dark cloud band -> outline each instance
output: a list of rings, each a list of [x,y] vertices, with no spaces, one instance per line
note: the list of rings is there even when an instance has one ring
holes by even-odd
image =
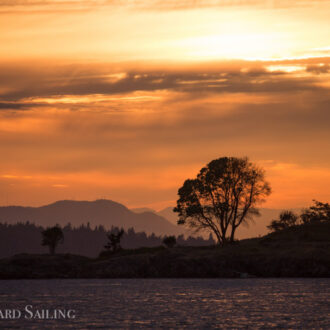
[[[314,63],[305,63],[307,75],[296,75],[295,72],[287,73],[279,70],[274,72],[267,71],[267,63],[236,62],[228,63],[190,70],[177,68],[171,69],[154,68],[142,70],[129,68],[124,72],[119,73],[109,65],[97,65],[93,66],[83,65],[53,65],[43,66],[33,65],[9,66],[4,64],[0,66],[1,73],[0,78],[0,99],[3,103],[0,108],[15,107],[12,102],[17,102],[16,109],[25,108],[19,101],[29,98],[59,97],[65,95],[73,95],[80,96],[101,94],[105,95],[124,94],[139,91],[153,91],[168,90],[195,95],[207,93],[282,93],[300,91],[313,91],[326,89],[319,84],[320,74],[326,74],[329,70],[329,64],[321,65]]]

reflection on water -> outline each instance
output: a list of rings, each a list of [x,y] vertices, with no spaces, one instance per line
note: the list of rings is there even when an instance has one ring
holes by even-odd
[[[31,329],[50,328],[162,328],[245,328],[249,327],[258,328],[330,328],[330,279],[116,279],[103,280],[22,280],[0,281],[0,310],[11,308],[23,310],[26,305],[32,305],[34,309],[75,309],[76,319],[46,320],[26,320],[23,316],[17,320],[8,320],[0,319],[0,328],[7,327]]]

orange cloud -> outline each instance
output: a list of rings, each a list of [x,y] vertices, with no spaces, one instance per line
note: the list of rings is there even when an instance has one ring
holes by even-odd
[[[218,1],[214,0],[160,1],[8,1],[0,0],[0,43],[2,47],[0,61],[0,150],[2,157],[0,168],[0,202],[8,195],[9,202],[35,205],[66,198],[93,199],[103,196],[132,206],[163,205],[176,199],[177,190],[186,178],[195,176],[199,169],[212,159],[223,156],[247,156],[264,166],[274,191],[268,202],[268,206],[291,207],[309,204],[312,198],[328,200],[330,155],[326,152],[329,148],[330,59],[329,46],[329,1]]]

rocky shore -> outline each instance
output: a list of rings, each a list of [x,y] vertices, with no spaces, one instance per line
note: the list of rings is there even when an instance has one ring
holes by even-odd
[[[0,279],[36,279],[59,278],[175,278],[211,278],[215,277],[232,278],[261,277],[330,277],[330,223],[318,223],[291,228],[282,232],[270,234],[264,237],[240,241],[234,244],[223,247],[177,247],[170,249],[164,247],[152,248],[143,248],[132,250],[122,250],[117,253],[95,259],[69,254],[53,255],[35,255],[21,254],[0,260]]]

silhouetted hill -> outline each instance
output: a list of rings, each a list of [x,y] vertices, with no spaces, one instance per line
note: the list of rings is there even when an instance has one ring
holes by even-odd
[[[181,277],[286,277],[330,277],[330,223],[315,223],[290,228],[282,232],[270,234],[264,237],[245,240],[221,248],[213,246],[197,247],[177,247],[169,249],[163,247],[143,248],[132,250],[123,250],[104,258],[90,259],[79,256],[69,255],[29,255],[23,254],[0,260],[0,278],[4,279],[23,278],[114,278]]]
[[[243,223],[237,230],[237,239],[244,239],[248,238],[261,236],[266,235],[269,231],[267,227],[273,219],[278,219],[279,215],[283,210],[282,209],[278,209],[260,208],[260,216],[255,217],[250,221],[246,224]]]
[[[167,207],[157,212],[157,214],[162,216],[172,223],[175,224],[177,223],[178,219],[178,214],[172,211],[174,207]]]
[[[28,207],[14,206],[0,207],[0,222],[6,222],[12,224],[19,222],[24,222],[29,221],[44,226],[51,226],[58,224],[63,226],[70,222],[74,226],[78,226],[84,223],[89,223],[94,226],[102,225],[108,228],[112,226],[121,227],[127,229],[132,227],[137,231],[144,231],[147,233],[154,233],[160,235],[178,235],[182,233],[182,229],[171,223],[164,218],[152,212],[134,213],[123,205],[119,203],[108,200],[84,201],[75,201],[65,200],[56,202],[52,204],[40,207]]]
[[[129,209],[132,211],[136,213],[140,213],[149,212],[158,213],[153,209],[145,207],[140,207],[142,208],[135,208]]]

